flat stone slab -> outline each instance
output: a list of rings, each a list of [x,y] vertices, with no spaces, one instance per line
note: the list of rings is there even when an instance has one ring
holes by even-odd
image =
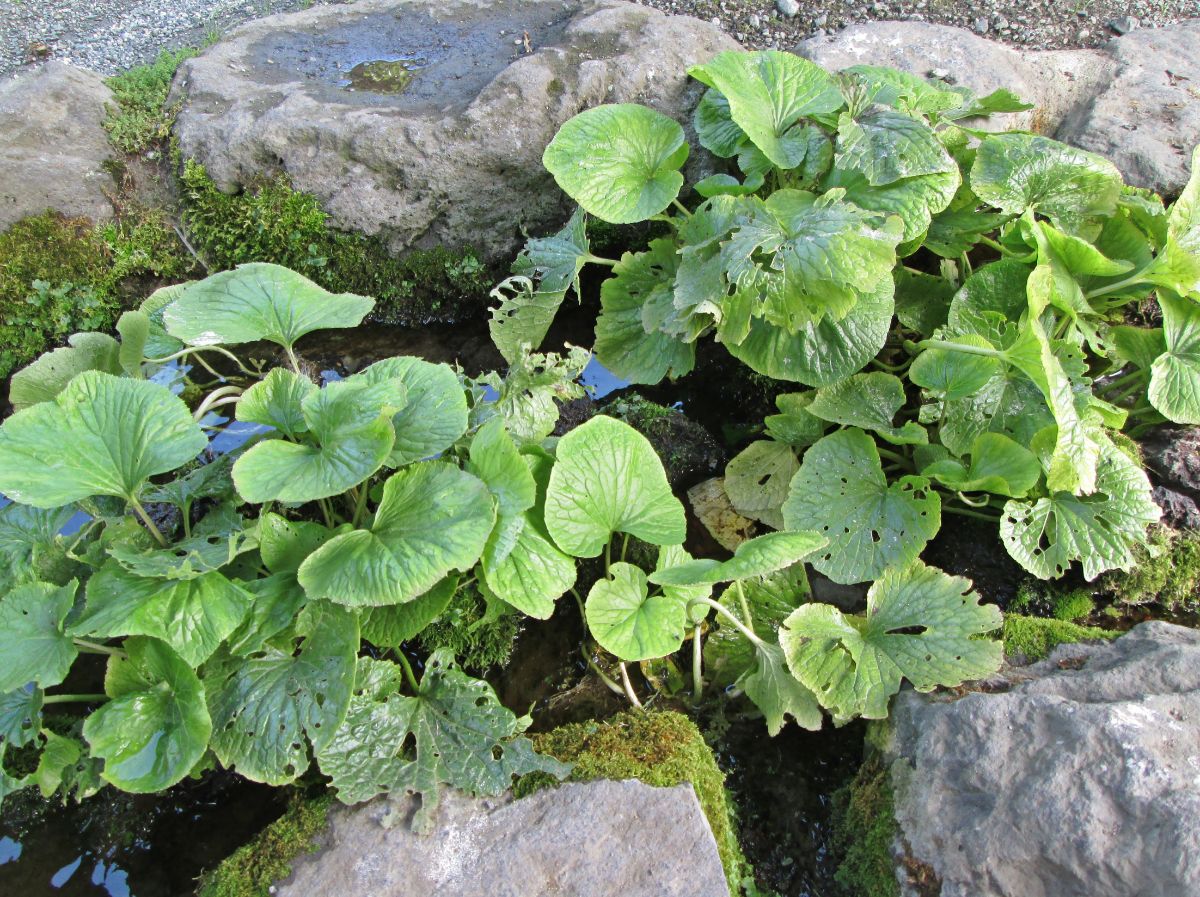
[[[0,82],[0,231],[24,217],[40,214],[49,209],[71,217],[84,217],[100,222],[111,218],[114,211],[105,191],[116,189],[112,177],[102,166],[113,154],[103,124],[106,104],[114,101],[112,93],[99,75],[59,62],[51,62]]]
[[[940,897],[1190,897],[1200,894],[1200,631],[1159,622],[1143,623],[1113,642],[1060,646],[1047,660],[1029,667],[1015,668],[985,684],[989,693],[972,693],[960,698],[901,693],[892,712],[893,738],[887,754],[895,795],[895,810],[902,837],[894,848],[904,870],[920,869],[940,882]],[[925,894],[902,872],[904,894]]]
[[[331,812],[322,850],[296,860],[291,877],[275,886],[276,897],[566,897],[728,897],[728,888],[716,844],[691,785],[656,788],[631,780],[568,784],[515,801],[511,796],[474,799],[456,792],[443,791],[434,830],[424,837],[411,832],[410,819],[417,806],[413,798],[376,800],[358,807],[339,806]]]
[[[686,68],[738,45],[713,24],[616,0],[362,0],[350,6],[322,7],[253,21],[179,68],[173,97],[183,103],[175,128],[183,155],[201,161],[222,190],[234,191],[268,175],[286,174],[297,189],[317,195],[335,227],[382,236],[394,253],[437,245],[474,249],[486,261],[509,263],[528,233],[546,232],[562,224],[571,206],[540,162],[543,150],[563,122],[583,109],[603,103],[641,102],[690,125],[690,114],[704,88],[686,77]]]
[[[814,37],[801,43],[795,52],[833,71],[859,64],[891,66],[923,76],[938,74],[982,94],[1007,87],[1035,107],[1024,113],[995,115],[981,124],[985,128],[1033,130],[1098,153],[1113,161],[1129,183],[1173,197],[1186,185],[1192,149],[1200,139],[1200,18],[1158,29],[1139,29],[1115,39],[1100,50],[1020,51],[959,28],[920,22],[878,22],[855,25],[829,36]]]

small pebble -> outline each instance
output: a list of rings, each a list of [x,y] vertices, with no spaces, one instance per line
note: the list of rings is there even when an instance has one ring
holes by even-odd
[[[800,10],[800,6],[797,0],[777,0],[776,5],[780,13],[790,18],[796,16]]]
[[[761,18],[756,14],[753,13],[748,16],[747,23],[749,27],[758,30],[761,26]]]
[[[822,12],[814,18],[813,23],[816,28],[825,28],[828,22],[828,12]]]
[[[989,21],[984,17],[979,17],[974,20],[973,29],[977,34],[986,34],[989,29]]]
[[[1140,24],[1139,20],[1135,17],[1131,16],[1123,16],[1109,22],[1108,27],[1118,35],[1124,35],[1138,28]]]

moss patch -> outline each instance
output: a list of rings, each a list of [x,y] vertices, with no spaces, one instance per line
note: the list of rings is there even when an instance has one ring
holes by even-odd
[[[191,267],[191,259],[159,213],[127,208],[124,218],[95,229],[87,219],[71,219],[49,212],[21,220],[0,235],[0,377],[4,377],[73,332],[109,329],[123,309],[129,306],[138,291],[134,282],[140,278],[167,279],[181,278]]]
[[[153,63],[136,67],[108,79],[107,83],[117,100],[116,106],[109,108],[104,124],[111,143],[122,152],[131,154],[143,152],[168,139],[178,108],[166,106],[172,80],[180,63],[198,54],[197,49],[183,49],[175,52],[163,51]]]
[[[327,216],[314,196],[294,190],[283,175],[257,183],[239,194],[223,194],[200,164],[190,159],[183,164],[180,180],[184,203],[184,218],[196,247],[212,270],[224,270],[246,262],[271,262],[296,270],[329,290],[370,296],[379,301],[372,318],[378,322],[410,325],[433,321],[451,321],[480,314],[486,306],[492,276],[473,254],[440,248],[412,252],[403,258],[393,258],[380,240],[359,234],[336,231],[329,226]]]
[[[491,612],[476,586],[471,586],[457,592],[444,612],[417,636],[417,641],[424,650],[431,653],[439,648],[450,648],[462,668],[475,673],[482,673],[494,667],[503,667],[511,657],[520,628],[521,616],[508,609]]]
[[[332,797],[324,795],[313,798],[294,795],[285,813],[202,878],[197,891],[197,897],[269,897],[273,883],[290,875],[293,861],[302,854],[314,852],[318,849],[315,839],[325,828]]]
[[[1104,575],[1100,583],[1102,588],[1111,592],[1118,603],[1129,605],[1157,604],[1169,610],[1191,612],[1200,611],[1200,533],[1178,533],[1165,528],[1158,528],[1151,536],[1151,548],[1158,556],[1152,556],[1150,551],[1140,546],[1136,549],[1137,565],[1130,573],[1115,571]]]
[[[899,890],[891,848],[897,832],[890,778],[882,762],[876,758],[865,762],[853,780],[833,794],[833,846],[841,858],[834,878],[850,897],[898,897]]]
[[[585,782],[600,779],[620,780],[634,778],[656,787],[671,787],[690,781],[713,832],[732,893],[754,892],[752,871],[740,848],[736,833],[736,818],[732,802],[724,787],[724,777],[698,728],[685,716],[674,712],[625,712],[606,721],[567,725],[532,737],[538,751],[575,764],[568,781]],[[536,773],[521,778],[514,790],[519,798],[557,783],[551,776]]]
[[[1025,616],[1017,614],[1007,614],[1004,619],[1003,638],[1005,653],[1011,657],[1021,653],[1028,661],[1036,661],[1045,658],[1057,645],[1084,641],[1116,638],[1121,632],[1086,626],[1082,626],[1062,620]]]

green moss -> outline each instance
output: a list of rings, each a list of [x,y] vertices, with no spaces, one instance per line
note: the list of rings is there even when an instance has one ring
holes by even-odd
[[[110,329],[120,312],[139,296],[135,281],[146,277],[165,280],[182,279],[192,267],[192,260],[159,213],[127,208],[123,219],[95,228],[85,219],[69,219],[50,212],[21,220],[0,235],[0,377],[4,377],[73,332]]]
[[[1095,604],[1091,595],[1087,589],[1077,589],[1054,596],[1052,600],[1052,616],[1057,620],[1062,621],[1073,622],[1090,616],[1095,611]]]
[[[197,891],[197,897],[269,897],[273,883],[291,874],[292,863],[300,854],[316,852],[315,838],[324,830],[332,798],[327,795],[311,798],[295,795],[283,815],[202,878]]]
[[[450,321],[481,312],[485,306],[492,276],[473,254],[440,248],[412,252],[403,258],[392,258],[382,241],[367,236],[333,230],[323,209],[314,196],[294,190],[285,176],[263,181],[238,194],[223,194],[200,164],[190,159],[182,165],[181,184],[185,207],[184,218],[196,247],[212,270],[224,270],[246,262],[272,262],[300,272],[330,290],[370,296],[379,301],[373,317],[382,323],[413,324],[434,320]]]
[[[490,613],[488,605],[475,586],[458,591],[445,611],[418,635],[417,640],[421,647],[430,653],[439,648],[450,648],[461,667],[474,672],[482,672],[494,667],[503,667],[511,656],[520,627],[521,616],[510,609],[492,609]]]
[[[1200,533],[1179,533],[1166,528],[1158,528],[1152,535],[1149,549],[1140,546],[1135,550],[1137,565],[1130,573],[1114,571],[1105,575],[1100,582],[1101,587],[1111,592],[1118,603],[1129,605],[1157,604],[1169,610],[1192,612],[1200,610]]]
[[[618,780],[636,778],[652,786],[669,787],[691,782],[715,837],[732,893],[737,894],[753,887],[752,871],[742,852],[736,836],[736,816],[720,770],[700,731],[687,717],[675,712],[620,713],[607,721],[567,725],[532,737],[538,751],[575,764],[569,780],[579,782],[606,779]],[[536,773],[521,778],[514,790],[519,798],[556,783],[551,776]]]
[[[168,138],[178,108],[166,106],[172,79],[180,63],[198,53],[196,49],[187,48],[175,52],[163,51],[152,64],[136,67],[108,79],[107,84],[113,91],[117,104],[109,108],[104,124],[112,144],[124,153],[132,154],[142,152]]]
[[[1093,640],[1117,638],[1121,632],[1079,625],[1061,620],[1010,614],[1005,615],[1003,630],[1004,651],[1010,657],[1022,653],[1028,661],[1040,660],[1047,656],[1053,648],[1061,644]]]
[[[899,897],[899,890],[891,848],[897,832],[890,778],[880,759],[870,759],[862,766],[854,779],[833,795],[833,847],[841,859],[834,878],[850,897]]]

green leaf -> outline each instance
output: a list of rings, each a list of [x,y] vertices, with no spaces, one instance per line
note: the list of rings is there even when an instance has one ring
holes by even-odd
[[[421,834],[430,830],[439,801],[439,787],[442,783],[476,796],[497,795],[511,787],[514,776],[541,771],[562,779],[571,767],[551,758],[536,754],[530,741],[520,736],[531,720],[517,717],[500,703],[491,686],[453,667],[453,657],[443,649],[430,657],[415,698],[397,693],[403,679],[397,666],[379,661],[360,659],[358,688],[344,723],[317,758],[323,772],[330,776],[342,802],[360,802],[381,793],[416,793],[422,801],[414,819],[414,830]],[[411,760],[406,746],[413,744]]]
[[[885,345],[894,310],[892,281],[890,277],[875,292],[861,296],[851,311],[839,322],[828,318],[805,326],[795,335],[761,320],[754,321],[747,337],[738,345],[726,343],[726,350],[757,372],[774,379],[797,382],[810,386],[825,386],[839,381],[864,367]]]
[[[497,417],[490,420],[479,429],[471,441],[466,469],[485,483],[495,500],[497,512],[497,529],[493,531],[493,540],[505,520],[520,516],[535,504],[537,496],[537,486],[530,470],[505,428],[504,420]]]
[[[452,574],[441,581],[424,594],[405,604],[366,608],[362,613],[361,620],[362,637],[377,647],[397,647],[414,638],[442,614],[449,605],[459,587],[459,577]]]
[[[815,530],[829,538],[829,545],[811,561],[814,567],[836,582],[846,584],[875,579],[888,567],[908,564],[916,558],[940,527],[940,499],[925,477],[906,476],[889,485],[883,471],[874,441],[861,430],[850,428],[825,436],[805,453],[801,466],[790,485],[788,498],[782,509],[786,527],[792,531]]]
[[[938,83],[911,73],[888,67],[867,65],[854,65],[842,70],[843,75],[852,75],[874,91],[873,99],[875,103],[908,110],[919,115],[933,115],[958,109],[964,105],[965,97],[960,93],[946,88],[945,83]]]
[[[185,516],[190,516],[190,509],[195,502],[202,499],[214,499],[223,503],[236,501],[236,494],[232,479],[232,467],[235,457],[229,453],[205,463],[186,474],[159,485],[153,486],[145,492],[145,499],[150,502],[166,502],[174,505],[182,511]]]
[[[1011,556],[1029,572],[1042,579],[1060,578],[1075,561],[1081,562],[1085,578],[1090,582],[1107,569],[1130,570],[1136,561],[1134,549],[1146,543],[1146,526],[1159,520],[1160,512],[1152,497],[1150,484],[1144,471],[1123,453],[1105,444],[1097,467],[1095,492],[1080,497],[1066,492],[1055,492],[1034,502],[1011,500],[1006,503],[1000,525],[1000,535]]]
[[[1167,351],[1163,328],[1146,328],[1129,325],[1118,325],[1109,329],[1109,337],[1114,359],[1122,364],[1129,363],[1142,370],[1150,369],[1157,357]]]
[[[104,687],[111,700],[95,711],[84,721],[83,734],[91,747],[92,755],[105,760],[101,777],[123,790],[141,794],[164,790],[187,776],[205,753],[213,727],[205,702],[205,689],[191,668],[164,644],[153,639],[131,638],[123,644],[128,657],[111,657]]]
[[[390,417],[395,409],[404,407],[407,397],[406,391],[399,379],[375,381],[349,379],[333,382],[304,396],[299,407],[304,425],[315,444],[273,439],[255,444],[235,462],[232,473],[238,492],[246,501],[257,504],[268,501],[303,502],[338,495],[363,482],[381,467],[393,451],[394,433]]]
[[[448,365],[430,363],[418,358],[401,356],[380,360],[347,380],[374,383],[398,380],[406,390],[407,403],[391,417],[396,441],[386,464],[391,467],[399,467],[412,462],[433,458],[454,444],[468,427],[468,409],[464,392],[457,376]]]
[[[88,332],[73,334],[68,337],[68,346],[44,353],[33,362],[12,375],[9,386],[9,400],[16,411],[44,402],[52,401],[76,375],[95,370],[117,375],[123,373],[119,358],[120,348],[116,340],[107,334]]]
[[[977,354],[932,346],[925,349],[915,358],[909,370],[909,377],[913,383],[926,389],[942,400],[951,401],[975,396],[992,380],[1003,373],[1003,363],[995,349],[987,339],[976,334],[968,333],[954,338],[952,342],[964,346],[977,348],[988,354]]]
[[[811,592],[802,562],[760,578],[754,578],[740,584],[745,603],[741,602],[737,585],[726,589],[718,602],[765,642],[778,642],[777,634],[782,621],[797,607],[811,599]],[[733,684],[745,674],[751,672],[756,661],[755,646],[722,615],[718,615],[704,642],[703,665],[706,677],[715,688],[724,689]]]
[[[1010,215],[1021,215],[1029,208],[1047,217],[1067,233],[1085,235],[1098,232],[1098,220],[1114,215],[1123,184],[1120,173],[1110,162],[1099,156],[1041,136],[1016,133],[985,136],[978,148],[970,176],[972,190],[984,201]]]
[[[952,170],[905,178],[882,185],[870,185],[866,175],[856,170],[833,169],[822,185],[827,189],[841,188],[845,190],[844,200],[862,208],[899,217],[903,224],[902,240],[904,244],[922,237],[930,227],[934,216],[948,207],[961,183],[961,175],[955,166]]]
[[[660,239],[651,241],[648,251],[624,254],[613,270],[613,275],[601,284],[601,311],[596,323],[594,351],[602,364],[619,377],[633,383],[654,384],[668,376],[675,378],[692,371],[695,360],[695,347],[647,323],[647,310],[658,306],[673,309],[673,284],[680,261],[673,240]]]
[[[31,783],[37,786],[43,798],[48,799],[58,791],[63,781],[65,773],[77,764],[83,753],[83,744],[72,738],[60,736],[49,730],[44,730],[42,734],[45,742],[35,770],[31,777]]]
[[[123,313],[116,323],[116,329],[121,337],[121,343],[118,359],[121,367],[126,374],[138,378],[142,377],[142,363],[145,357],[145,350],[149,340],[151,323],[148,314],[139,310],[131,310]]]
[[[823,722],[820,705],[814,693],[788,671],[783,650],[777,645],[767,643],[754,646],[754,665],[735,682],[764,714],[769,735],[776,736],[782,729],[790,715],[802,728],[812,731],[820,730]]]
[[[682,603],[685,607],[687,625],[694,626],[704,622],[710,611],[709,605],[699,604],[688,607],[689,603],[698,599],[711,597],[712,584],[702,583],[699,584],[677,585],[668,584],[663,586],[662,591],[666,598]],[[692,555],[680,545],[660,546],[656,560],[655,573],[687,565],[696,561]]]
[[[187,286],[163,311],[164,328],[173,336],[192,346],[239,344],[266,340],[290,349],[303,335],[316,330],[357,327],[374,306],[374,300],[363,296],[330,293],[301,275],[282,266],[264,263],[251,263],[213,275]]]
[[[293,439],[309,428],[302,412],[302,403],[319,388],[306,377],[284,368],[275,368],[261,381],[255,383],[242,394],[236,406],[236,420],[260,424],[279,430],[284,436]]]
[[[144,349],[146,358],[159,358],[173,355],[185,348],[184,343],[167,333],[164,324],[164,315],[166,307],[176,300],[194,281],[188,281],[157,289],[141,303],[138,310],[146,314],[149,320],[149,327],[147,343]]]
[[[580,347],[571,347],[566,354],[521,352],[502,380],[494,373],[475,382],[488,385],[500,394],[494,402],[476,403],[474,410],[477,418],[497,414],[504,419],[510,435],[521,444],[540,443],[552,433],[559,419],[559,403],[584,396],[586,390],[577,380],[591,359],[590,353]]]
[[[924,121],[902,113],[882,108],[875,108],[855,117],[845,112],[840,116],[835,164],[840,170],[861,172],[871,186],[878,187],[925,175],[952,173],[954,186],[950,189],[941,208],[948,204],[957,188],[958,167],[930,127]]]
[[[764,417],[764,423],[767,434],[774,440],[798,448],[806,447],[819,439],[828,427],[825,421],[808,411],[808,407],[816,394],[810,391],[793,393],[782,393],[776,396],[775,402],[781,413]]]
[[[0,508],[0,595],[19,583],[41,580],[59,583],[63,577],[55,575],[59,570],[59,559],[65,559],[64,551],[55,536],[75,514],[74,506],[50,509],[40,509],[12,502]]]
[[[0,756],[6,747],[20,748],[32,743],[38,738],[41,727],[43,700],[42,689],[27,686],[5,693],[0,693]]]
[[[253,597],[250,608],[241,625],[226,639],[231,654],[246,656],[259,652],[269,640],[293,625],[296,617],[308,600],[292,571],[237,583]]]
[[[914,421],[906,421],[902,427],[893,426],[893,420],[905,403],[904,387],[901,381],[893,375],[881,372],[856,374],[835,384],[819,389],[808,408],[810,413],[832,423],[872,430],[892,444],[922,444],[928,442],[928,436],[924,428]]]
[[[794,333],[827,317],[840,322],[863,296],[879,288],[885,280],[890,284],[897,248],[903,233],[903,223],[896,217],[863,210],[843,199],[840,189],[820,195],[787,189],[774,192],[733,234],[721,249],[730,281],[742,290],[757,289],[763,293],[762,315],[771,323]]]
[[[310,598],[321,598],[351,607],[391,605],[411,601],[426,592],[453,570],[467,570],[479,559],[493,526],[496,511],[484,482],[444,461],[415,464],[391,476],[384,484],[383,494],[371,528],[338,535],[309,556],[299,568],[298,579]]]
[[[571,288],[580,296],[579,273],[590,257],[590,243],[586,231],[586,214],[582,208],[577,208],[563,228],[552,236],[530,239],[514,261],[512,271],[515,275],[539,279],[539,292],[564,292]],[[493,339],[496,332],[492,329]],[[536,347],[539,340],[532,344]]]
[[[527,518],[511,551],[501,561],[493,562],[485,556],[482,568],[485,582],[495,595],[524,614],[539,619],[547,619],[552,615],[556,600],[575,584],[577,574],[574,559],[560,550],[550,538],[540,522]]]
[[[649,577],[650,582],[659,585],[680,585],[713,584],[764,576],[799,562],[827,544],[827,539],[813,531],[803,532],[772,532],[750,539],[738,545],[732,558],[720,563],[708,559],[692,561],[681,565],[655,571]]]
[[[1039,482],[1043,470],[1035,454],[1004,435],[993,433],[983,433],[976,438],[971,449],[969,466],[952,459],[943,459],[926,466],[920,471],[922,475],[938,481],[949,489],[961,492],[982,491],[1014,497],[1023,497]]]
[[[663,211],[676,197],[683,184],[683,177],[678,170],[687,159],[689,150],[682,127],[672,119],[647,107],[634,104],[609,104],[585,110],[564,123],[543,153],[543,163],[561,188],[587,212],[612,224],[625,224],[643,221]]]
[[[79,375],[51,402],[44,402],[17,412],[0,425],[0,492],[17,502],[43,508],[54,508],[99,494],[133,500],[150,476],[173,470],[195,457],[207,446],[207,440],[184,403],[156,383],[120,378],[94,370]]]
[[[289,644],[282,647],[278,638],[247,658],[218,656],[205,670],[213,727],[212,748],[221,763],[251,780],[277,785],[293,782],[307,770],[310,762],[306,736],[317,753],[330,743],[346,715],[354,689],[359,633],[355,615],[344,608],[323,602],[309,605],[301,612],[295,636],[301,638],[298,651]]]
[[[565,435],[557,445],[557,461],[550,476],[545,513],[547,530],[560,549],[576,557],[596,557],[615,532],[623,532],[655,545],[682,544],[687,531],[683,507],[672,493],[661,463],[649,441],[630,426],[606,416],[597,416]]]
[[[1200,146],[1193,150],[1190,178],[1181,195],[1171,208],[1168,219],[1166,240],[1154,262],[1143,273],[1144,279],[1183,295],[1190,295],[1200,302]]]
[[[1166,351],[1154,360],[1148,394],[1149,401],[1162,415],[1177,424],[1200,424],[1200,305],[1195,301],[1160,291],[1157,298],[1163,314]]]
[[[489,332],[493,343],[503,358],[511,364],[518,358],[522,350],[528,351],[540,347],[566,294],[565,290],[535,290],[533,280],[523,276],[513,276],[501,282],[489,294],[499,303],[490,309]]]
[[[130,635],[152,636],[169,644],[180,657],[195,668],[208,659],[222,642],[238,628],[251,606],[253,596],[218,572],[210,572],[191,579],[176,581],[134,575],[112,561],[93,574],[87,585],[87,603],[83,617],[72,630],[79,635],[110,637]]]
[[[800,465],[791,446],[771,440],[759,440],[752,443],[729,462],[725,470],[724,489],[733,507],[739,514],[759,521],[778,530],[783,530],[783,518],[780,510],[787,496],[788,485]]]
[[[592,587],[584,603],[588,629],[601,647],[625,661],[638,661],[663,657],[678,650],[682,644],[687,617],[685,603],[665,593],[652,596],[648,594],[646,573],[631,564],[616,561],[609,569],[610,578],[600,579]]]
[[[693,125],[702,146],[714,155],[723,158],[730,158],[737,155],[747,134],[733,121],[729,101],[720,91],[710,88],[704,93],[693,114]]]
[[[65,679],[78,653],[70,636],[65,632],[64,621],[73,606],[77,583],[73,581],[60,588],[43,582],[17,586],[0,600],[0,693],[12,692],[34,681],[43,688],[59,684]]]
[[[269,512],[260,517],[258,528],[259,548],[263,563],[271,574],[285,573],[294,575],[304,560],[338,533],[314,522],[304,521],[290,521],[275,513]]]
[[[833,79],[824,69],[795,55],[776,51],[747,52],[725,51],[705,65],[690,67],[688,74],[724,95],[728,103],[731,118],[775,165],[784,169],[794,168],[803,160],[806,144],[791,135],[791,128],[804,117],[837,111],[843,104],[842,96]]]
[[[109,555],[114,558],[128,571],[133,574],[170,580],[192,579],[225,566],[242,554],[252,550],[258,545],[254,532],[245,532],[243,520],[231,504],[224,504],[213,508],[193,529],[191,535],[176,541],[166,548],[154,547],[143,549],[139,546],[115,544],[108,548]]]
[[[865,617],[851,617],[828,605],[812,604],[800,607],[785,620],[779,637],[790,669],[837,718],[885,719],[890,699],[898,690],[906,677],[917,691],[928,692],[939,686],[954,686],[995,673],[1004,656],[1000,642],[976,637],[1001,626],[1001,613],[994,605],[980,605],[969,580],[951,576],[918,562],[887,570],[869,591]]]

